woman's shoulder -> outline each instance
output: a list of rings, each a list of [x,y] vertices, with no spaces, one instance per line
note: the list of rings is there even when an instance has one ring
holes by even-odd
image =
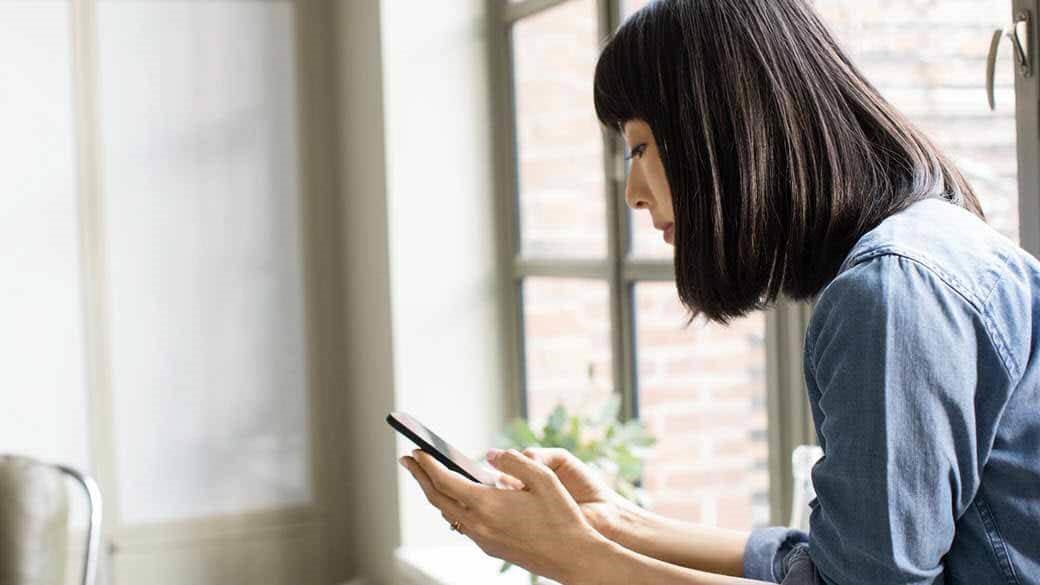
[[[1040,319],[1037,290],[1040,279],[1040,262],[971,212],[943,200],[925,199],[888,218],[861,238],[849,253],[838,274],[816,297],[816,307],[810,327],[810,335],[828,320],[827,314],[857,314],[871,307],[906,316],[901,326],[905,328],[915,323],[914,314],[930,303],[942,306],[938,314],[971,322],[985,330],[1005,358],[1006,365],[1012,373],[1030,358],[1022,352],[1030,346],[1034,320]],[[920,326],[935,327],[937,323],[916,323]]]
[[[852,268],[883,256],[898,256],[923,267],[943,281],[980,309],[1001,281],[1014,280],[1015,273],[1023,271],[1040,274],[1040,263],[1013,242],[970,211],[941,199],[932,198],[919,201],[886,219],[859,239],[840,268],[838,276],[854,277],[855,273],[844,275]]]

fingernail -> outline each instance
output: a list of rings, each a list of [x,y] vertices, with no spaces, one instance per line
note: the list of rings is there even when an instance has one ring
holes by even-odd
[[[405,466],[405,456],[403,456],[399,458],[398,461],[400,465]]]
[[[502,451],[495,448],[493,448],[488,450],[487,457],[487,461],[493,461],[500,455]]]

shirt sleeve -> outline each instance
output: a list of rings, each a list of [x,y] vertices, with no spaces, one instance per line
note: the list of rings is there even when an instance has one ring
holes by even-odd
[[[783,563],[794,549],[800,547],[804,548],[808,541],[807,533],[797,530],[780,527],[768,527],[752,530],[745,548],[743,565],[745,578],[774,583],[780,583],[786,573]]]
[[[806,374],[811,396],[815,390],[814,416],[823,455],[811,472],[815,490],[808,534],[784,529],[754,530],[745,549],[745,577],[792,585],[931,584],[942,582],[943,558],[952,545],[956,522],[973,499],[980,480],[978,431],[974,405],[976,388],[986,376],[1000,376],[1000,361],[976,307],[933,270],[909,258],[884,254],[847,269],[822,292],[806,337]]]

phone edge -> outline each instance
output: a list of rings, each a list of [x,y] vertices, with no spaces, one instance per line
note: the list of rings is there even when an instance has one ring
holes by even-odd
[[[389,413],[385,420],[392,428],[400,433],[417,445],[422,450],[432,456],[444,465],[453,471],[480,485],[487,485],[477,479],[464,469],[459,466],[409,429]]]

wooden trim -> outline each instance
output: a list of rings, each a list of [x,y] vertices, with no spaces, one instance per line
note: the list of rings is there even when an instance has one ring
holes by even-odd
[[[100,121],[97,22],[97,0],[78,0],[71,2],[74,75],[73,90],[76,131],[77,181],[80,215],[80,247],[83,288],[85,361],[87,366],[88,409],[90,452],[93,465],[92,474],[101,486],[104,515],[102,530],[103,539],[109,541],[121,520],[115,466],[116,450],[111,422],[113,413],[109,322],[110,306],[107,259],[103,218],[102,138]],[[102,555],[101,564],[105,564],[106,555]]]
[[[347,351],[343,328],[344,318],[342,301],[344,293],[339,190],[335,166],[336,124],[335,87],[335,72],[332,59],[335,40],[332,3],[324,2],[295,2],[295,26],[300,194],[303,267],[307,378],[308,386],[307,424],[311,458],[312,505],[241,516],[235,522],[219,521],[212,526],[215,531],[236,533],[242,538],[250,538],[258,531],[300,524],[319,525],[324,555],[321,574],[324,583],[331,577],[341,578],[349,573],[350,541],[347,492],[341,487],[351,480],[347,471],[336,463],[337,446],[348,443],[339,413],[345,410],[342,388],[346,387],[346,373],[342,357]]]
[[[167,546],[179,546],[184,544],[234,540],[247,540],[280,532],[295,527],[310,527],[321,528],[324,524],[322,515],[316,508],[304,506],[277,510],[267,510],[222,516],[170,521],[160,521],[123,527],[118,532],[113,546],[118,553],[146,550],[158,551]]]

